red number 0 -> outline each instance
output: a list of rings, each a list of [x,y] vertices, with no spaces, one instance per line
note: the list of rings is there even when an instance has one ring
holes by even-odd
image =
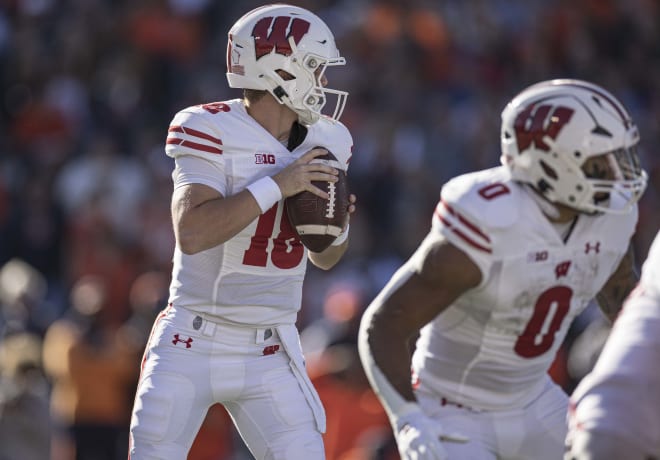
[[[280,227],[278,235],[274,238],[271,259],[274,265],[281,269],[287,269],[295,267],[300,263],[304,254],[304,248],[290,224],[286,210],[284,207],[280,223]],[[248,265],[266,267],[268,259],[268,245],[272,237],[279,203],[278,203],[259,217],[255,233],[251,238],[250,245],[244,254],[243,260],[243,264]]]
[[[492,200],[498,196],[510,193],[510,189],[504,184],[500,183],[494,183],[481,188],[478,190],[478,194],[482,197],[487,200]]]
[[[561,326],[562,322],[569,310],[571,297],[573,292],[569,287],[561,286],[555,286],[543,292],[539,297],[534,307],[534,311],[524,331],[518,338],[514,347],[516,354],[525,358],[531,358],[536,357],[548,351],[554,342],[556,333]]]

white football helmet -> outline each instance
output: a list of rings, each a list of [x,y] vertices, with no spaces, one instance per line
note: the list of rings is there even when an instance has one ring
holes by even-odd
[[[501,138],[502,157],[501,162],[509,168],[514,179],[529,184],[549,200],[588,213],[604,212],[623,213],[629,212],[645,190],[647,179],[646,172],[641,168],[636,150],[639,139],[638,129],[621,103],[606,90],[590,82],[568,79],[560,79],[537,83],[525,89],[509,102],[502,113]]]
[[[318,120],[326,103],[328,93],[337,97],[335,108],[331,118],[335,120],[339,119],[346,103],[348,92],[325,88],[322,84],[323,74],[327,66],[345,65],[345,61],[337,49],[333,34],[320,18],[303,8],[282,4],[275,4],[261,7],[251,11],[237,21],[228,33],[227,64],[227,77],[230,87],[269,91],[280,103],[286,105],[298,114],[301,123],[312,124]],[[277,73],[280,69],[291,75],[293,79],[286,79]]]

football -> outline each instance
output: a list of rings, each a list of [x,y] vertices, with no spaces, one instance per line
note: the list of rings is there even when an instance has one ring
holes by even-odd
[[[311,163],[324,163],[339,170],[338,181],[332,182],[314,181],[314,185],[328,193],[330,197],[328,201],[310,192],[306,191],[297,194],[286,199],[285,204],[290,224],[295,230],[304,246],[314,252],[321,252],[329,247],[341,232],[347,222],[349,202],[349,190],[347,176],[334,154],[329,153],[315,158]]]

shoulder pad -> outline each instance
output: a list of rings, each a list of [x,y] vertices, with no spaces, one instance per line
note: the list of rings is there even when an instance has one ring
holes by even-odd
[[[649,250],[648,255],[642,266],[642,274],[641,278],[643,284],[653,286],[656,291],[660,291],[660,232],[658,232]]]
[[[220,126],[216,120],[210,117],[214,114],[207,109],[211,106],[220,107],[220,103],[189,107],[177,113],[170,124],[166,144],[166,155],[176,158],[181,155],[190,155],[199,156],[214,161],[218,161],[218,155],[223,154],[223,144]]]
[[[520,185],[512,181],[507,171],[501,167],[458,176],[446,183],[441,192],[441,202],[456,210],[476,224],[484,228],[506,228],[515,223],[519,214],[521,194]]]
[[[350,132],[345,125],[338,121],[332,120],[322,116],[315,124],[311,125],[309,129],[310,141],[316,145],[323,146],[333,153],[344,167],[347,171],[352,155],[353,140]]]

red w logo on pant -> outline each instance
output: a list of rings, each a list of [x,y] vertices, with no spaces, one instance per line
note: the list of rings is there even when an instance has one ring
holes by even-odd
[[[263,355],[270,355],[274,354],[279,350],[280,346],[278,345],[269,345],[271,346],[266,346],[263,350]]]

